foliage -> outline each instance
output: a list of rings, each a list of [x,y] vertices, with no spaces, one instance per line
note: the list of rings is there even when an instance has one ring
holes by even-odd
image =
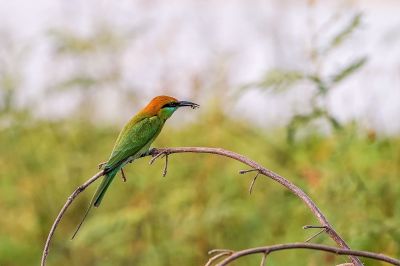
[[[101,207],[92,212],[75,241],[69,241],[71,235],[89,202],[96,185],[84,192],[74,204],[58,228],[49,258],[50,265],[200,265],[208,260],[207,251],[214,248],[239,249],[263,245],[306,240],[313,232],[301,230],[302,225],[317,223],[302,202],[270,180],[259,178],[251,196],[247,192],[252,175],[242,176],[237,172],[244,167],[236,162],[210,155],[180,154],[170,156],[169,171],[166,178],[161,177],[163,164],[162,159],[149,167],[147,159],[138,160],[126,168],[128,182],[124,183],[116,178]],[[400,172],[400,138],[377,139],[372,133],[365,136],[352,126],[331,137],[323,138],[317,135],[312,135],[291,145],[286,144],[279,131],[266,133],[244,122],[229,119],[216,110],[179,130],[169,122],[155,146],[219,146],[239,152],[282,174],[307,191],[324,212],[337,230],[353,248],[380,252],[396,257],[400,257],[400,184],[398,180]],[[107,159],[119,128],[96,127],[91,124],[71,121],[49,122],[37,122],[29,125],[15,124],[0,131],[0,207],[4,216],[0,221],[0,265],[37,265],[46,236],[53,220],[68,196],[77,186],[97,172],[97,164]],[[301,251],[290,251],[268,257],[271,264],[300,265],[340,264],[344,259],[324,254]],[[258,264],[260,258],[252,257],[242,260],[240,265]],[[332,244],[326,235],[314,240],[319,243]]]
[[[245,89],[257,88],[262,90],[269,89],[278,92],[293,89],[302,84],[315,87],[313,94],[310,98],[308,104],[309,109],[308,113],[302,114],[295,114],[287,126],[287,134],[289,142],[293,142],[296,132],[313,122],[321,119],[326,121],[335,129],[339,129],[342,125],[334,116],[330,111],[325,103],[327,98],[334,88],[341,82],[349,78],[353,75],[365,65],[367,61],[367,56],[362,56],[354,58],[348,62],[341,68],[334,73],[326,75],[322,71],[324,67],[328,62],[328,55],[337,49],[360,27],[362,20],[362,16],[360,13],[354,15],[348,24],[343,27],[339,32],[330,38],[327,45],[320,45],[312,48],[310,62],[305,62],[304,66],[311,65],[311,67],[306,67],[302,70],[273,69],[267,72],[260,81],[244,86]],[[314,38],[319,39],[318,34]],[[310,72],[309,68],[313,69]]]
[[[21,85],[23,82],[23,72],[22,68],[24,65],[24,59],[29,53],[29,47],[18,43],[12,35],[6,32],[0,31],[0,124],[4,118],[10,119],[10,116],[19,115],[24,112],[23,108],[17,109],[17,95],[22,93]]]
[[[129,85],[124,78],[124,61],[126,57],[126,50],[134,39],[136,32],[129,32],[122,30],[104,22],[98,22],[93,24],[93,30],[89,33],[84,34],[68,30],[64,28],[54,28],[48,32],[48,36],[51,46],[51,54],[54,66],[46,88],[48,95],[44,96],[45,100],[51,100],[50,95],[57,98],[65,96],[73,95],[76,102],[76,107],[72,114],[84,119],[91,120],[93,114],[92,110],[101,108],[96,95],[117,91],[120,98],[118,104],[122,106],[129,105],[136,100],[136,91],[131,83]]]

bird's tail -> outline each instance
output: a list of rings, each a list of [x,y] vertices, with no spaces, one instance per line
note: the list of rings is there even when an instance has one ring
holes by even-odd
[[[116,168],[107,173],[103,179],[102,183],[99,186],[94,195],[91,204],[92,202],[93,206],[98,207],[100,204],[109,186],[120,169],[120,167],[116,167]]]
[[[113,170],[106,174],[105,175],[101,183],[97,189],[82,219],[74,233],[71,239],[71,240],[74,239],[82,225],[86,218],[89,212],[92,208],[93,206],[97,208],[100,204],[108,188],[117,173],[118,173],[119,169],[117,166],[117,168]]]

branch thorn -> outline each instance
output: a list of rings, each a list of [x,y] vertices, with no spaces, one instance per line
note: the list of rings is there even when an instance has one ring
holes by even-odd
[[[263,255],[262,259],[260,263],[260,266],[265,266],[266,264],[265,265],[267,256],[269,253],[270,252],[264,252]]]
[[[154,157],[150,160],[149,164],[152,165],[156,159],[165,157],[165,162],[164,169],[162,175],[164,178],[167,174],[168,166],[168,158],[169,152],[166,150],[162,150],[164,151],[161,151],[157,154],[152,156]]]
[[[227,249],[213,249],[208,252],[209,255],[217,253],[215,255],[209,259],[205,265],[206,266],[211,266],[213,262],[225,256],[228,256],[234,253],[234,251]]]
[[[252,179],[249,189],[249,194],[251,194],[256,180],[261,172],[260,171],[259,169],[250,169],[248,170],[241,170],[240,169],[239,174],[245,174],[251,172],[257,171],[257,173],[253,179]]]
[[[307,239],[306,238],[305,242],[309,242],[313,239],[321,234],[321,233],[326,232],[330,229],[326,226],[310,225],[306,225],[302,227],[304,228],[302,229],[323,229],[319,231],[318,232]]]
[[[98,169],[102,169],[102,167],[108,162],[103,162],[98,165]]]
[[[326,226],[316,225],[306,225],[302,227],[304,228],[302,229],[327,229],[327,228]]]
[[[127,179],[126,178],[123,168],[121,168],[121,173],[123,182],[126,182]]]
[[[241,170],[240,169],[239,174],[244,174],[255,171],[260,171],[257,169],[250,169],[246,170]]]

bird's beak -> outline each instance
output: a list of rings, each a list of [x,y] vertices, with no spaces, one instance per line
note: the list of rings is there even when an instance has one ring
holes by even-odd
[[[179,101],[178,104],[179,107],[183,107],[188,106],[192,108],[193,109],[197,108],[200,106],[197,104],[192,102],[186,101]]]

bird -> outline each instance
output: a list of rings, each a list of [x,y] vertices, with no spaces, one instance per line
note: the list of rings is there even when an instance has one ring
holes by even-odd
[[[174,97],[162,95],[154,98],[140,111],[127,122],[120,132],[115,143],[108,161],[99,165],[103,172],[104,176],[102,181],[98,187],[81,221],[71,239],[74,239],[87,216],[90,210],[94,207],[99,207],[107,190],[118,172],[120,171],[125,182],[125,176],[122,169],[127,164],[147,154],[151,145],[161,131],[167,119],[171,117],[176,110],[181,107],[190,107],[193,109],[200,107],[198,104],[188,101],[179,101]]]

